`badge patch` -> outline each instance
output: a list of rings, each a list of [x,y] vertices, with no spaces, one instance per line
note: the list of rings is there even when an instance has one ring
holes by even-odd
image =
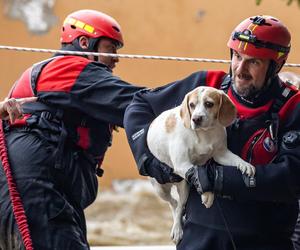
[[[274,142],[270,137],[266,137],[263,142],[263,146],[266,151],[270,152],[274,152],[276,150],[276,146]]]

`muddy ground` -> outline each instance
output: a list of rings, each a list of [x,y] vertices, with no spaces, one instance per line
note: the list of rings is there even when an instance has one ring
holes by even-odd
[[[97,199],[86,211],[88,234],[88,240],[92,246],[98,246],[135,245],[171,245],[172,243],[169,236],[172,223],[171,212],[168,205],[154,194],[153,189],[148,180],[142,180],[132,181],[118,181],[114,182],[112,189],[104,190],[99,192]]]

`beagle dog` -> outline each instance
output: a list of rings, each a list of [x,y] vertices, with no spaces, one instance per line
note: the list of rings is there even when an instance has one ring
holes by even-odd
[[[221,165],[235,166],[243,172],[250,176],[255,175],[255,168],[227,149],[226,127],[232,123],[236,116],[236,108],[230,99],[223,91],[210,87],[200,86],[187,93],[181,105],[161,113],[151,124],[147,136],[147,140],[148,146],[153,155],[162,162],[173,168],[175,173],[184,178],[188,169],[195,165],[201,166],[212,158]],[[161,198],[168,202],[171,208],[173,216],[173,224],[171,232],[171,238],[176,244],[182,239],[182,231],[181,220],[183,211],[189,192],[189,186],[185,180],[178,183],[169,183],[161,185],[152,178],[150,178],[155,190]],[[208,209],[212,205],[215,195],[211,192],[202,193],[202,202]],[[172,188],[175,184],[177,191],[175,196]]]

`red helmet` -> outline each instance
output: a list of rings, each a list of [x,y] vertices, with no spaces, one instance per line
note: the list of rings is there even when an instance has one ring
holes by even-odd
[[[60,43],[70,43],[78,37],[83,35],[92,38],[108,37],[118,42],[120,47],[124,46],[123,45],[123,40],[120,26],[116,20],[109,16],[101,12],[93,10],[80,10],[72,13],[67,16],[63,24],[61,34]]]
[[[234,30],[227,44],[230,48],[241,53],[251,56],[259,58],[271,59],[275,61],[279,66],[283,64],[286,60],[288,56],[290,49],[290,45],[291,37],[289,32],[287,28],[277,19],[271,16],[254,16],[246,19],[239,24]]]

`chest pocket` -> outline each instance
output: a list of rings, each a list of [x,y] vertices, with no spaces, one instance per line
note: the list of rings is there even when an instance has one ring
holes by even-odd
[[[274,136],[271,133],[269,128],[263,128],[258,130],[250,137],[250,138],[246,143],[243,148],[241,153],[241,157],[255,166],[261,164],[267,164],[271,162],[274,158],[276,155],[278,149],[277,148],[277,144],[276,139],[272,138]]]

